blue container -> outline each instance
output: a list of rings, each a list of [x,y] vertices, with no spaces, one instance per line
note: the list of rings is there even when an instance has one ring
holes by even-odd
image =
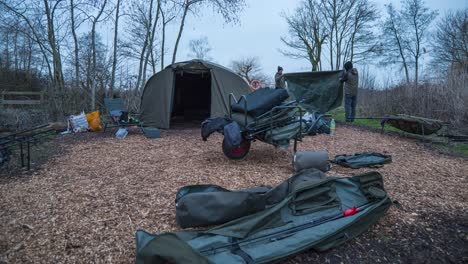
[[[157,128],[148,127],[144,127],[143,129],[144,133],[147,138],[160,138],[160,130]]]
[[[128,130],[125,128],[119,128],[116,133],[116,137],[119,139],[124,139],[128,134]]]

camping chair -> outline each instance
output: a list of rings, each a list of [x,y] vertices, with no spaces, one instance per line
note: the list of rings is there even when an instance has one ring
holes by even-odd
[[[109,114],[109,118],[107,118],[103,131],[105,132],[107,128],[122,127],[129,127],[134,126],[138,127],[142,129],[142,123],[138,119],[138,114],[130,114],[125,111],[125,106],[122,98],[104,98],[104,104]]]

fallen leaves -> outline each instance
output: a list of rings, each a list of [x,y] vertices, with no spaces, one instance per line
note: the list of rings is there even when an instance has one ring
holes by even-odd
[[[293,174],[291,165],[292,151],[281,150],[260,142],[253,142],[251,151],[244,160],[234,161],[224,157],[221,148],[222,136],[214,135],[205,142],[201,141],[199,128],[182,128],[164,131],[161,139],[147,139],[137,130],[132,130],[127,138],[118,141],[111,133],[91,133],[79,135],[67,135],[57,139],[65,150],[62,155],[53,157],[34,175],[3,179],[0,183],[0,242],[0,262],[67,262],[126,263],[134,261],[134,237],[136,230],[141,229],[155,233],[180,230],[175,221],[174,200],[178,188],[191,184],[216,184],[232,190],[260,185],[277,185]],[[414,141],[361,130],[351,127],[338,127],[336,136],[320,135],[306,138],[299,145],[299,151],[327,150],[331,156],[366,151],[372,151],[391,154],[394,162],[379,170],[384,176],[386,188],[392,198],[400,202],[404,210],[392,208],[384,219],[376,226],[370,229],[369,234],[379,233],[381,240],[402,225],[425,225],[427,212],[437,211],[450,212],[455,210],[465,212],[468,208],[468,190],[467,185],[468,165],[466,160],[437,154]],[[328,175],[347,176],[362,173],[371,169],[352,170],[334,165]],[[332,261],[347,259],[348,254],[329,256]],[[434,232],[434,227],[427,226],[426,233]],[[300,256],[291,261],[302,262]]]

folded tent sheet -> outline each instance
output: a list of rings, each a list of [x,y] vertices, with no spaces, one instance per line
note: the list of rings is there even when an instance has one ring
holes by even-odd
[[[136,234],[136,263],[186,263],[267,263],[293,255],[308,249],[314,249],[320,251],[335,247],[362,233],[383,216],[391,204],[390,199],[385,192],[381,175],[377,171],[347,178],[327,177],[319,180],[305,181],[291,187],[290,192],[284,198],[274,205],[256,213],[239,218],[217,227],[208,230],[186,231],[153,235],[140,230]]]

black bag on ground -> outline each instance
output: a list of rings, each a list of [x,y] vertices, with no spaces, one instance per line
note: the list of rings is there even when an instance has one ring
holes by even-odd
[[[202,122],[201,127],[201,135],[203,140],[206,141],[209,136],[214,132],[223,130],[226,125],[232,122],[232,120],[228,118],[222,117],[217,117],[215,118],[209,118]]]
[[[284,89],[277,89],[261,88],[245,96],[247,100],[247,109],[245,109],[245,100],[242,96],[237,103],[231,105],[231,107],[234,112],[244,113],[247,112],[247,114],[253,117],[259,116],[269,111],[274,107],[279,105],[286,100],[289,96],[288,92]]]
[[[234,149],[239,147],[241,143],[242,138],[239,125],[234,121],[232,121],[232,122],[225,126],[224,127],[224,135],[226,147],[230,149]]]
[[[335,156],[335,159],[330,161],[334,163],[342,166],[351,168],[356,169],[366,167],[374,168],[378,168],[383,166],[383,164],[391,163],[393,158],[389,155],[385,155],[380,153],[372,152],[365,152],[363,153],[356,153],[352,155],[348,155],[344,154]]]
[[[237,218],[252,214],[262,210],[279,202],[285,198],[295,186],[303,182],[323,179],[326,175],[316,169],[310,169],[301,171],[274,188],[265,186],[235,191],[228,190],[215,185],[197,185],[185,186],[178,190],[176,197],[176,218],[178,225],[184,228],[221,224]]]
[[[293,159],[293,167],[296,172],[306,169],[314,168],[320,170],[324,172],[328,171],[330,169],[329,158],[328,153],[324,151],[318,152],[295,152]]]

